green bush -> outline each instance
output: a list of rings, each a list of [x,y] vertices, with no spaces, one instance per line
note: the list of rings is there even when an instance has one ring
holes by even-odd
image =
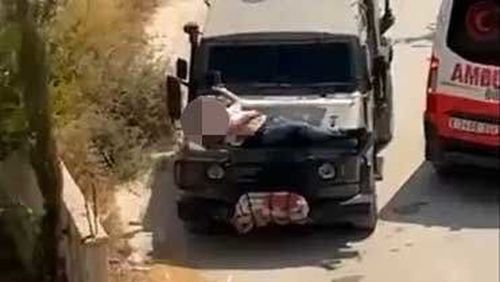
[[[8,18],[7,12],[12,8],[13,4],[7,1],[0,1],[0,160],[4,158],[10,152],[18,147],[23,142],[27,128],[27,124],[24,110],[20,85],[18,62],[19,58],[19,52],[21,41],[21,34],[19,25],[13,20]]]
[[[149,148],[170,137],[170,127],[166,118],[166,110],[162,86],[166,63],[154,61],[143,30],[145,16],[151,13],[155,1],[133,0],[89,0],[87,1],[70,1],[62,7],[48,26],[46,33],[49,49],[51,68],[51,86],[58,139],[61,155],[84,190],[94,186],[108,186],[109,180],[116,181],[128,180],[134,177],[147,166],[146,155]],[[102,182],[98,179],[108,179]]]
[[[51,13],[37,15],[40,28],[46,41],[50,71],[49,79],[52,107],[59,153],[85,194],[95,189],[99,192],[101,211],[105,212],[112,207],[107,205],[111,198],[114,187],[120,182],[132,179],[149,166],[148,152],[155,147],[168,141],[171,135],[170,125],[167,121],[163,85],[166,62],[155,60],[144,31],[145,21],[152,13],[156,4],[155,0],[68,0],[64,1],[47,1],[56,4],[45,11]],[[14,19],[9,19],[6,12],[15,10],[16,0],[0,0],[0,160],[27,140],[27,123],[18,68],[18,60],[20,44],[20,31]],[[44,12],[45,6],[41,5],[39,11]]]

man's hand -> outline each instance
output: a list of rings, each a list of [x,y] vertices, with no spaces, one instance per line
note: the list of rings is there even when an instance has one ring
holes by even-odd
[[[259,128],[262,124],[264,118],[266,117],[259,112],[254,110],[243,110],[239,104],[235,104],[228,108],[228,112],[230,119],[228,133],[228,135],[239,136],[250,136],[254,134]]]
[[[233,135],[251,135],[255,130],[252,128],[248,128],[252,120],[262,115],[256,111],[240,111],[242,112],[237,112],[230,116],[230,121],[228,133]]]

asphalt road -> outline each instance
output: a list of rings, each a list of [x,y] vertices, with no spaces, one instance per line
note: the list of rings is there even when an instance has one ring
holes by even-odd
[[[422,115],[425,103],[425,88],[428,60],[431,50],[431,38],[439,1],[429,0],[416,1],[400,0],[392,3],[399,22],[390,34],[396,42],[394,68],[396,135],[394,141],[385,153],[386,157],[385,178],[378,186],[380,214],[380,222],[376,231],[368,237],[345,230],[331,231],[315,230],[297,234],[276,231],[271,234],[258,234],[243,238],[228,236],[203,237],[186,234],[176,216],[173,201],[175,195],[172,186],[168,163],[153,185],[155,189],[151,198],[149,223],[154,232],[154,254],[156,258],[174,265],[195,269],[210,281],[239,282],[415,282],[499,282],[499,206],[500,186],[492,174],[470,171],[448,180],[438,179],[431,166],[423,161],[423,140]]]

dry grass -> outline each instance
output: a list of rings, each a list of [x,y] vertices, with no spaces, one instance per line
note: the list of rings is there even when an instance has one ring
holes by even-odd
[[[144,16],[153,5],[155,1],[97,0],[70,1],[59,13],[47,31],[47,36],[50,40],[50,54],[52,70],[51,83],[60,154],[87,197],[97,190],[99,206],[104,214],[112,201],[109,197],[118,182],[131,180],[148,167],[149,161],[146,157],[149,148],[170,137],[170,126],[166,121],[166,112],[162,86],[164,67],[149,60],[151,55],[147,52],[143,29]]]
[[[188,269],[176,267],[170,267],[159,265],[157,265],[150,268],[142,270],[125,270],[122,268],[113,268],[112,271],[114,274],[110,281],[111,282],[207,282],[207,280],[203,278],[194,271]]]
[[[75,180],[89,201],[95,201],[104,227],[112,239],[123,233],[114,198],[116,186],[135,178],[151,166],[151,160],[147,157],[149,152],[160,144],[168,144],[171,134],[171,128],[167,120],[163,86],[165,65],[154,61],[153,54],[149,51],[144,31],[144,20],[151,15],[156,4],[155,0],[70,0],[61,7],[56,16],[45,31],[48,40],[50,64],[52,69],[51,80],[52,101],[55,117],[59,153]],[[122,262],[132,252],[125,239],[114,239],[110,251],[115,260]],[[151,281],[147,280],[126,280],[117,277],[136,277],[119,263],[112,275],[113,281]]]

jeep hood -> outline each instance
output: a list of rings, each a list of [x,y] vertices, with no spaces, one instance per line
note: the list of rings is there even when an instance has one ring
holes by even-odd
[[[324,97],[313,97],[309,96],[297,97],[273,97],[266,96],[252,97],[246,96],[239,101],[244,109],[254,109],[268,115],[279,116],[293,120],[300,121],[304,121],[312,125],[335,130],[354,130],[366,127],[364,116],[363,97],[360,93],[354,93],[352,94],[336,94]]]

